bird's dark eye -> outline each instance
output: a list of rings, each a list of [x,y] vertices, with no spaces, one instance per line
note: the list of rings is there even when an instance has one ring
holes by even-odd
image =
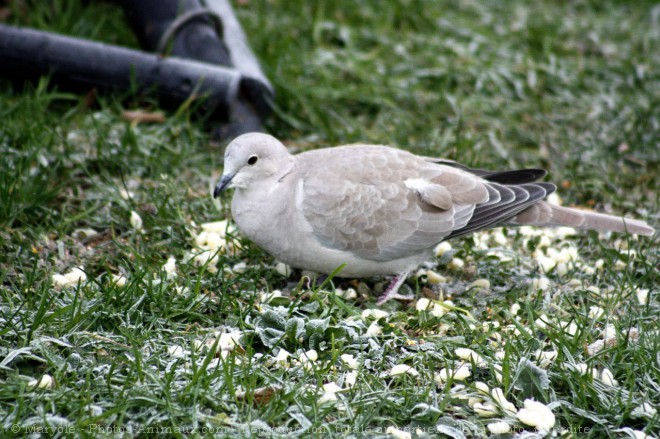
[[[249,166],[250,165],[254,165],[258,160],[258,157],[255,155],[251,156],[250,156],[247,162]]]

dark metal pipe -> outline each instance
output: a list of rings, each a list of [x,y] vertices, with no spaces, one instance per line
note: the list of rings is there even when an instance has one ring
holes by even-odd
[[[241,75],[236,69],[172,57],[166,58],[135,50],[36,30],[0,25],[0,74],[15,77],[49,74],[80,84],[103,86],[128,90],[136,88],[140,93],[155,89],[159,95],[167,99],[181,102],[193,94],[206,97],[206,103],[211,109],[226,113],[230,105],[237,99],[241,79]]]

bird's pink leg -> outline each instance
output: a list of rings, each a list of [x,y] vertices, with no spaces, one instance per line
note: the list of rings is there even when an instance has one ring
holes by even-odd
[[[403,285],[409,273],[410,272],[405,272],[397,275],[388,286],[385,291],[378,299],[376,303],[380,305],[392,299],[406,301],[410,301],[414,299],[414,295],[403,295],[398,293],[399,288]]]

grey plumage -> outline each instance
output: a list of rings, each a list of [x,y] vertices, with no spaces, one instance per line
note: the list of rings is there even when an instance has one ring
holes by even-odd
[[[355,277],[407,272],[428,259],[434,246],[441,241],[483,229],[504,225],[564,226],[651,235],[655,230],[642,221],[621,218],[552,205],[541,200],[557,188],[552,184],[534,181],[545,175],[545,171],[536,169],[497,172],[470,169],[449,161],[420,157],[398,149],[375,145],[352,145],[309,151],[293,157],[277,139],[264,134],[250,133],[237,138],[228,146],[225,156],[225,171],[215,195],[228,185],[236,188],[232,202],[232,212],[238,228],[247,236],[278,259],[295,267],[329,273],[346,263],[341,275]]]

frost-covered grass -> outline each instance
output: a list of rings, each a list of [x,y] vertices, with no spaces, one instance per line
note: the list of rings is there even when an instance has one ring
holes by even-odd
[[[228,197],[216,205],[208,194],[221,169],[222,148],[210,142],[209,129],[183,111],[156,125],[135,125],[122,121],[121,109],[137,107],[133,96],[101,95],[94,102],[38,84],[18,90],[0,79],[0,426],[3,437],[23,437],[30,430],[89,437],[107,432],[169,436],[334,436],[417,436],[480,437],[506,430],[521,437],[532,434],[574,437],[656,437],[660,429],[660,345],[657,237],[634,239],[629,236],[520,228],[482,233],[439,247],[437,258],[407,281],[417,300],[374,305],[386,279],[332,280],[315,285],[241,238],[228,223]],[[560,187],[561,202],[645,219],[657,228],[660,97],[660,9],[651,2],[496,2],[408,1],[321,2],[249,0],[236,10],[277,92],[277,110],[267,129],[291,146],[302,149],[358,141],[388,143],[419,153],[456,159],[476,167],[546,167]],[[112,2],[13,2],[9,22],[131,45],[135,43]]]

